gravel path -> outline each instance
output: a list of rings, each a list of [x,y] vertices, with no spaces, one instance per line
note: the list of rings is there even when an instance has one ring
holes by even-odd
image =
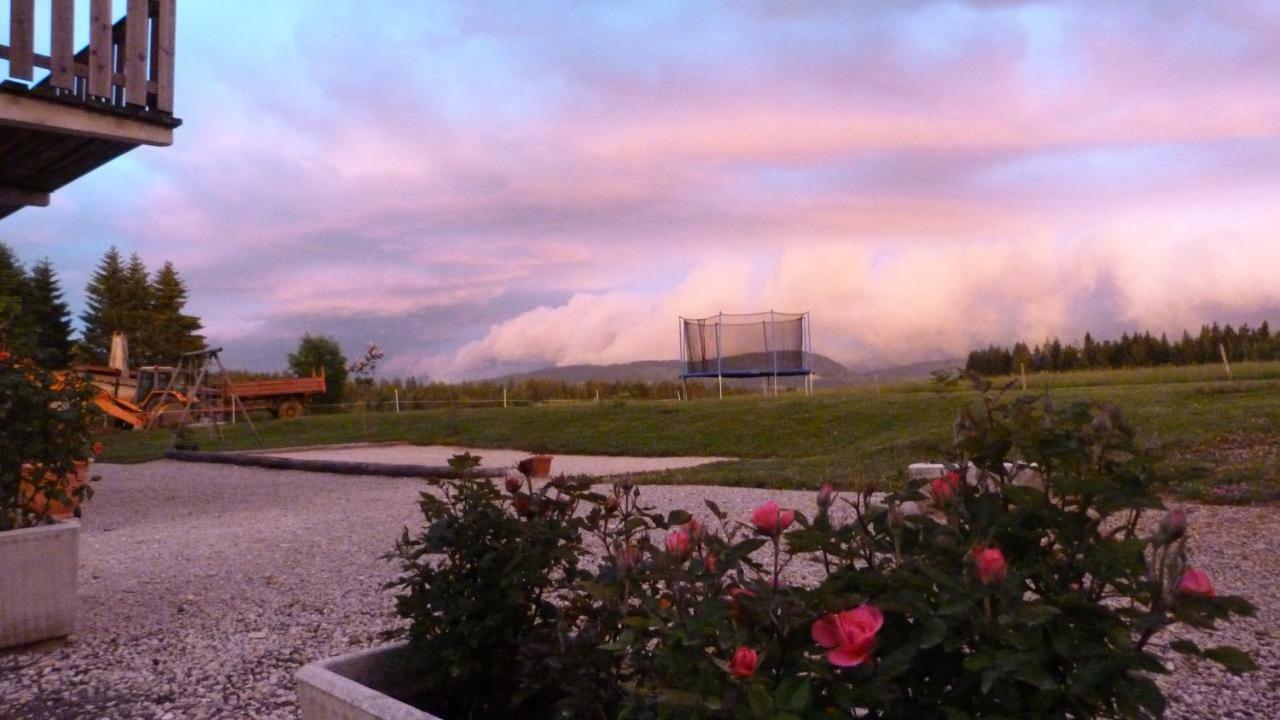
[[[79,632],[70,641],[0,654],[0,718],[32,720],[51,718],[297,718],[293,673],[306,662],[376,644],[378,632],[393,626],[390,597],[379,588],[395,569],[378,558],[389,549],[402,526],[417,524],[415,500],[422,481],[342,476],[160,461],[136,466],[98,465],[97,497],[86,507],[81,553]],[[1195,556],[1222,592],[1247,594],[1260,608],[1259,618],[1236,623],[1212,642],[1233,642],[1253,648],[1262,670],[1241,680],[1205,664],[1185,664],[1163,684],[1174,695],[1170,718],[1273,718],[1280,707],[1280,600],[1272,588],[1280,573],[1280,529],[1275,508],[1197,508],[1193,522]],[[744,517],[767,497],[812,512],[812,494],[749,489],[658,486],[643,488],[642,500],[658,507],[696,507],[706,495],[736,517]]]

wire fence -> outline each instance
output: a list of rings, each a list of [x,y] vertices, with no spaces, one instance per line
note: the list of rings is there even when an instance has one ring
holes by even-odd
[[[365,402],[323,403],[308,403],[307,412],[313,414],[337,414],[357,412],[374,412],[379,413],[437,409],[465,409],[544,406],[581,405],[594,405],[617,401],[618,398],[597,399],[593,398],[572,398],[502,399],[489,399],[427,400],[383,399]],[[677,402],[675,398],[669,399],[647,399],[646,402]]]

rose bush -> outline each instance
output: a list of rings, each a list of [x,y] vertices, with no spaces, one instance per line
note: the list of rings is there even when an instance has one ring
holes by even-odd
[[[51,506],[87,499],[93,493],[86,484],[70,490],[64,478],[74,472],[76,463],[85,461],[91,453],[91,430],[97,413],[91,402],[91,390],[84,380],[73,374],[56,374],[6,352],[0,351],[0,424],[5,439],[0,444],[0,532],[44,523]]]
[[[1157,717],[1165,703],[1153,677],[1163,671],[1154,643],[1243,672],[1253,667],[1247,655],[1231,647],[1201,648],[1175,631],[1186,626],[1211,630],[1217,621],[1253,610],[1243,598],[1216,595],[1208,577],[1190,565],[1185,512],[1144,523],[1144,514],[1163,509],[1152,489],[1154,464],[1114,407],[1080,403],[1061,408],[1045,397],[1004,400],[979,378],[982,401],[962,412],[955,425],[952,471],[937,480],[902,482],[890,493],[819,491],[813,518],[769,501],[744,518],[731,517],[709,500],[700,519],[682,509],[660,514],[640,503],[641,488],[624,481],[603,494],[582,482],[559,479],[537,486],[528,477],[499,488],[487,482],[446,482],[441,496],[423,493],[424,529],[414,538],[405,533],[395,554],[404,572],[392,586],[418,663],[413,669],[420,705],[449,718],[495,712],[529,718]],[[801,585],[786,581],[800,563],[816,569],[818,579]],[[1023,472],[1036,472],[1038,483],[1015,482]]]

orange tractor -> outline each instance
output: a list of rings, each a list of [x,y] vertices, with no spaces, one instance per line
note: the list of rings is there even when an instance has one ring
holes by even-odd
[[[142,366],[134,373],[128,371],[121,352],[116,351],[125,344],[122,337],[114,340],[111,366],[83,366],[74,369],[89,379],[96,388],[95,403],[107,416],[118,424],[136,429],[160,426],[169,427],[197,419],[221,420],[239,412],[266,410],[279,418],[295,418],[300,416],[307,401],[312,397],[326,393],[326,383],[323,374],[310,377],[239,381],[230,381],[218,358],[221,348],[211,348],[183,354],[176,366]],[[211,363],[221,371],[215,382],[208,373]]]

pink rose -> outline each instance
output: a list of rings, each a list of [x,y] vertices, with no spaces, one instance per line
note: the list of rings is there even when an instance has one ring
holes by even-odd
[[[685,559],[690,555],[692,548],[692,540],[688,532],[685,528],[681,527],[671,532],[666,539],[666,550],[681,559]]]
[[[751,648],[743,646],[738,648],[734,654],[729,665],[730,672],[736,678],[743,679],[751,677],[755,674],[758,661],[758,653]]]
[[[1207,574],[1202,571],[1188,567],[1182,574],[1177,587],[1177,593],[1181,596],[1215,597],[1215,591]]]
[[[998,548],[992,547],[979,550],[975,549],[973,557],[978,578],[983,585],[993,586],[1003,583],[1007,576],[1007,564],[1002,552]]]
[[[960,489],[962,480],[959,472],[953,470],[949,470],[941,476],[931,481],[930,486],[934,501],[939,504],[944,504],[950,501]]]
[[[794,520],[795,514],[794,510],[780,510],[776,502],[771,500],[754,509],[752,520],[759,533],[771,537],[775,537],[787,528]]]
[[[877,633],[884,621],[880,609],[868,604],[864,604],[852,609],[827,615],[814,622],[811,628],[811,636],[816,643],[828,649],[827,660],[838,667],[856,667],[867,660],[875,643]]]

